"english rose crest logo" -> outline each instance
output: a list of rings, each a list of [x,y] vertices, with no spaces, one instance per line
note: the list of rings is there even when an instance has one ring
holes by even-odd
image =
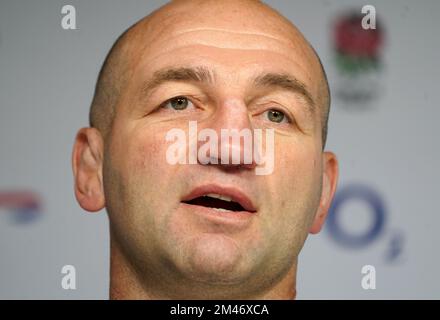
[[[382,50],[384,42],[384,33],[382,25],[378,20],[375,29],[364,29],[362,26],[362,20],[364,16],[360,13],[350,13],[350,14],[339,17],[334,25],[333,32],[333,39],[335,55],[335,63],[337,70],[336,92],[336,97],[350,106],[357,105],[366,105],[379,95],[380,89],[383,87],[381,83],[382,58]]]

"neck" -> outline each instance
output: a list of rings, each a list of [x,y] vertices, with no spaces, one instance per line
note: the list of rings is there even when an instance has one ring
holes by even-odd
[[[110,278],[110,299],[115,300],[149,300],[186,299],[206,299],[206,295],[194,296],[189,297],[184,295],[172,296],[166,293],[172,290],[160,289],[161,285],[152,283],[152,279],[156,279],[156,282],[160,282],[159,277],[149,277],[147,282],[143,278],[128,261],[114,241],[111,241]],[[296,272],[297,264],[296,260],[287,273],[272,287],[262,292],[251,295],[242,296],[238,295],[234,297],[228,292],[224,297],[220,296],[213,299],[221,299],[232,300],[237,299],[248,300],[294,300],[296,297]],[[186,287],[185,292],[194,292]]]

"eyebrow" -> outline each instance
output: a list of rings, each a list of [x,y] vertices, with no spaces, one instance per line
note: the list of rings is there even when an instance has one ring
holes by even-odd
[[[197,67],[171,67],[158,70],[154,72],[152,77],[141,86],[141,96],[148,96],[151,92],[153,90],[165,82],[171,82],[175,81],[180,82],[190,82],[215,84],[215,73],[202,65]],[[315,104],[311,94],[308,90],[305,84],[290,74],[269,72],[258,75],[253,80],[253,85],[259,87],[270,87],[283,89],[301,95],[306,101],[307,108],[310,113],[314,115],[315,109]]]
[[[150,80],[145,82],[142,87],[142,93],[147,95],[154,89],[162,84],[166,82],[178,81],[185,82],[189,81],[201,83],[214,83],[214,76],[212,72],[208,69],[204,67],[197,67],[193,68],[185,67],[178,67],[176,68],[167,68],[159,70],[153,73],[153,75]]]
[[[299,94],[305,99],[308,110],[313,115],[315,111],[315,103],[310,92],[308,90],[305,84],[299,80],[295,77],[291,75],[283,73],[266,73],[258,76],[254,80],[254,85],[262,87],[271,87],[278,88],[289,91],[294,93]]]

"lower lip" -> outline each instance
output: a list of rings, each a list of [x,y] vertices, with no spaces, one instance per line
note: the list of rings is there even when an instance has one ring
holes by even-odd
[[[255,213],[246,211],[219,211],[213,208],[196,205],[193,205],[181,202],[182,207],[186,210],[189,210],[195,213],[200,214],[207,218],[212,220],[218,223],[231,224],[248,224],[251,218],[255,216]]]

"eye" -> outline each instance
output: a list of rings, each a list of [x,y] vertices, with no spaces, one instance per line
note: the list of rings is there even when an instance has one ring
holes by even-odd
[[[266,111],[267,117],[269,120],[276,123],[289,122],[289,121],[285,114],[281,111],[273,109],[269,109],[271,110]]]
[[[175,97],[168,100],[164,103],[163,103],[162,107],[165,108],[169,109],[170,108],[179,111],[184,110],[188,108],[188,106],[192,105],[188,98],[181,96],[177,97]]]

